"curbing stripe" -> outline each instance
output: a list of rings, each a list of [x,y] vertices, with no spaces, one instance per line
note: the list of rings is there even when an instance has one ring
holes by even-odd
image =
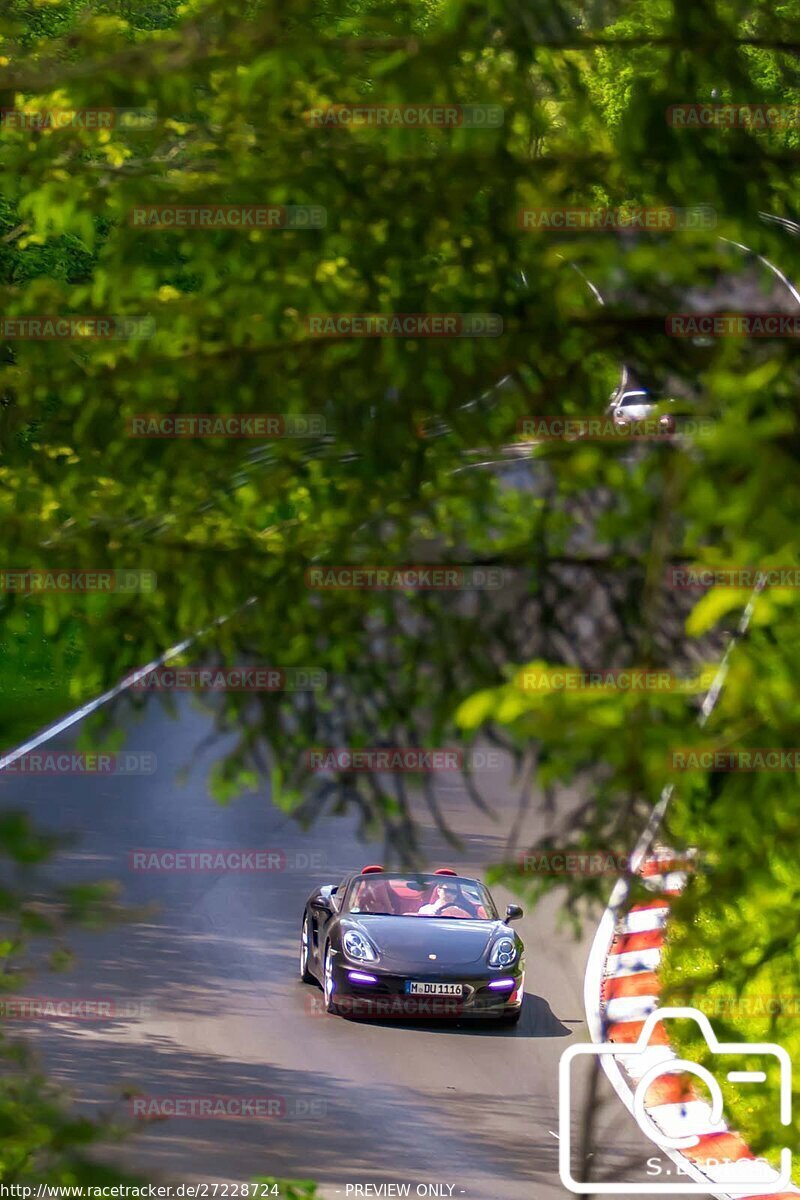
[[[621,934],[655,932],[664,929],[669,911],[668,907],[662,907],[655,909],[647,909],[629,913],[620,923],[620,930]]]
[[[618,975],[605,981],[603,988],[603,997],[606,1002],[623,997],[640,996],[655,996],[661,993],[660,981],[654,971],[639,971],[641,972]]]
[[[647,1113],[664,1135],[671,1137],[703,1136],[719,1130],[719,1125],[712,1125],[710,1121],[711,1107],[706,1101],[695,1098],[682,1102],[653,1104],[651,1108],[646,1102]]]
[[[605,1012],[606,1020],[612,1024],[637,1023],[643,1022],[658,1006],[658,996],[652,994],[646,995],[623,997],[609,1000],[605,1006]]]
[[[710,1192],[721,1200],[766,1200],[766,1194],[755,1190],[769,1185],[765,1163],[757,1159],[740,1135],[723,1124],[710,1126],[710,1105],[696,1096],[691,1075],[681,1069],[670,1072],[669,1061],[676,1058],[663,1023],[655,1025],[645,1054],[629,1055],[624,1052],[602,1059],[611,1083],[631,1112],[636,1083],[657,1064],[664,1064],[664,1072],[649,1085],[645,1098],[645,1109],[661,1132],[670,1137],[696,1136],[697,1144],[679,1151],[663,1148],[686,1176],[710,1186],[753,1186],[753,1192]],[[658,976],[669,906],[662,895],[618,915],[624,895],[615,907],[610,903],[595,939],[586,978],[587,1013],[592,1040],[631,1045],[639,1039],[647,1014],[658,1008],[660,988]],[[800,1189],[771,1194],[773,1200],[796,1200]],[[642,858],[636,872],[644,874],[650,859]],[[768,1178],[777,1182],[780,1174],[770,1166]],[[646,880],[651,886],[656,876],[649,872]],[[605,941],[606,955],[597,955]]]
[[[609,955],[607,961],[609,976],[620,977],[635,973],[652,972],[658,967],[660,960],[660,950],[656,948],[641,950]]]
[[[628,1045],[632,1045],[637,1042],[643,1030],[644,1024],[644,1018],[633,1020],[623,1020],[609,1024],[606,1031],[606,1040],[610,1042]],[[652,1032],[648,1045],[651,1048],[655,1046],[669,1046],[667,1034],[662,1025],[657,1025]]]
[[[665,1074],[655,1080],[648,1087],[645,1098],[645,1107],[654,1110],[660,1105],[667,1105],[689,1103],[697,1098],[693,1083],[693,1076],[680,1072],[676,1072],[672,1074]]]
[[[632,1056],[627,1055],[623,1052],[615,1057],[616,1062],[633,1081],[638,1082],[647,1072],[658,1064],[663,1064],[663,1076],[676,1069],[665,1065],[678,1059],[677,1055],[668,1045],[664,1044],[649,1047],[645,1052]],[[683,1073],[679,1067],[676,1073],[681,1074]]]
[[[683,1152],[690,1161],[700,1164],[718,1164],[722,1162],[723,1166],[746,1159],[751,1161],[755,1161],[755,1156],[738,1133],[731,1131],[721,1133],[709,1133],[702,1135],[698,1146],[688,1148]]]
[[[642,950],[657,949],[660,953],[664,940],[664,934],[659,930],[628,934],[617,934],[613,937],[611,945],[612,953],[624,954]]]

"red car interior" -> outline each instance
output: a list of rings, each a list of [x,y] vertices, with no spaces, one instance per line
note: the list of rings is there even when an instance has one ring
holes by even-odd
[[[439,882],[422,892],[401,880],[389,880],[376,878],[360,884],[356,898],[356,907],[363,913],[388,913],[396,915],[416,915],[424,904],[432,904]],[[488,915],[483,905],[474,905],[474,912],[456,902],[441,911],[441,916],[488,919]],[[377,875],[383,873],[383,867],[369,866],[362,869],[361,875]],[[442,868],[434,874],[455,876],[456,872],[448,868]]]
[[[391,881],[390,890],[392,894],[394,911],[400,915],[416,914],[423,903],[428,902],[425,893],[411,888],[399,881]]]

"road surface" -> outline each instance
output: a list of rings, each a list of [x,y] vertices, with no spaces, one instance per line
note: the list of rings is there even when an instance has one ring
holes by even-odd
[[[69,974],[38,976],[25,995],[135,1001],[140,1007],[112,1020],[37,1020],[17,1024],[42,1054],[47,1070],[68,1088],[84,1112],[113,1109],[133,1121],[126,1087],[147,1098],[194,1097],[273,1098],[275,1117],[179,1118],[137,1126],[132,1138],[101,1153],[152,1181],[180,1180],[243,1181],[261,1175],[319,1180],[324,1199],[360,1194],[355,1185],[412,1184],[445,1185],[441,1194],[476,1200],[550,1200],[567,1195],[558,1178],[557,1070],[560,1053],[572,1039],[587,1040],[582,1007],[582,980],[593,920],[578,941],[559,923],[557,896],[528,912],[518,926],[527,946],[526,1003],[518,1029],[344,1020],[323,1014],[318,989],[300,984],[297,969],[298,938],[304,898],[318,882],[336,882],[351,868],[381,859],[379,850],[360,841],[353,819],[326,817],[305,832],[270,803],[268,787],[222,808],[208,796],[207,771],[226,743],[214,739],[211,716],[183,697],[172,721],[150,697],[143,716],[118,703],[115,718],[127,731],[126,747],[154,752],[158,768],[152,776],[8,776],[0,782],[3,804],[24,808],[46,829],[78,833],[74,843],[46,872],[47,880],[122,879],[124,902],[146,908],[130,923],[72,937],[79,963]],[[442,808],[464,841],[463,850],[450,852],[421,809],[425,863],[479,873],[506,854],[510,830],[519,823],[519,844],[546,831],[542,814],[533,810],[517,822],[517,796],[504,765],[479,773],[480,788],[494,811],[493,818],[476,810],[454,776],[437,788]],[[143,872],[130,869],[132,851],[146,849],[195,851],[257,849],[278,852],[285,869],[266,872]],[[644,1163],[654,1152],[612,1095],[600,1116],[598,1163],[604,1172],[637,1163],[635,1179],[644,1178]],[[53,747],[75,746],[75,730],[53,742]],[[498,889],[495,897],[502,906],[517,897]],[[559,803],[559,818],[568,819],[569,796]]]

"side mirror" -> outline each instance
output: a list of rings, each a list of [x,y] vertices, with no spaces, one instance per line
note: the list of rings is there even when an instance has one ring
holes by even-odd
[[[520,919],[523,915],[523,909],[518,905],[513,904],[507,906],[504,923],[509,924],[513,921]]]
[[[338,890],[338,886],[330,885],[324,885],[319,888],[320,898],[321,902],[327,910],[332,912],[337,910],[338,904],[336,894]]]

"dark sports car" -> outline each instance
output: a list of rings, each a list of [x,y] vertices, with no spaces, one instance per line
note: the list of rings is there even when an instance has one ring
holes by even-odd
[[[304,982],[317,982],[322,986],[326,1011],[343,1015],[385,1018],[423,1017],[490,1018],[516,1023],[521,1011],[524,980],[524,945],[508,924],[522,916],[522,908],[510,904],[501,920],[491,896],[481,882],[444,868],[432,873],[386,872],[379,866],[368,866],[346,877],[339,885],[320,886],[308,899],[303,918],[300,949],[300,973]]]

